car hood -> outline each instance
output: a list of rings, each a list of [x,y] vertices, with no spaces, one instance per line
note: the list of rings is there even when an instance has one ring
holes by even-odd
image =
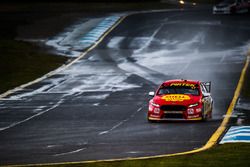
[[[183,105],[187,106],[191,104],[197,103],[197,102],[201,101],[201,97],[200,96],[196,96],[183,94],[166,94],[168,95],[163,95],[155,96],[153,100],[154,103],[161,105]]]

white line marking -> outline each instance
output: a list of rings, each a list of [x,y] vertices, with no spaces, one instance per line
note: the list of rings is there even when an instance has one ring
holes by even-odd
[[[111,131],[117,128],[129,119],[126,119],[122,121],[116,125],[112,127],[109,131]]]
[[[65,155],[72,154],[79,152],[86,149],[87,148],[83,148],[79,149],[69,152],[62,153],[53,155],[54,156],[61,156]]]
[[[232,126],[224,136],[220,142],[220,144],[229,143],[234,142],[232,143],[239,142],[250,142],[250,126]]]
[[[236,133],[249,132],[250,134],[250,129],[240,129],[242,130],[233,131],[229,131],[228,130],[227,135],[231,135]]]
[[[94,103],[93,106],[99,106],[101,104],[99,103]]]
[[[104,132],[100,132],[99,135],[102,135],[108,133],[110,131],[102,131]]]
[[[131,154],[135,154],[144,153],[141,151],[129,151],[131,152],[127,152],[125,153]]]
[[[60,105],[63,101],[63,99],[62,99],[59,101],[54,105],[50,108],[42,112],[36,114],[21,121],[13,123],[10,125],[6,127],[0,128],[0,131],[3,131],[16,126],[28,121],[47,112],[51,110],[52,110]]]
[[[229,131],[231,132],[232,131],[244,129],[249,129],[250,127],[250,126],[240,126],[238,127],[231,127]]]
[[[37,109],[37,107],[35,106],[24,106],[26,105],[22,106],[23,105],[17,106],[19,105],[15,106],[9,106],[5,105],[7,106],[3,106],[3,108],[14,109]],[[0,108],[2,108],[1,106]],[[12,103],[12,105],[13,105],[13,104]]]
[[[61,147],[63,145],[49,145],[45,148],[50,148]]]
[[[224,54],[221,59],[220,62],[221,63],[223,63],[227,55],[225,54]]]
[[[128,118],[124,120],[123,120],[117,124],[115,125],[110,129],[106,131],[101,132],[97,135],[103,135],[108,133],[112,131],[122,125],[126,122],[128,121],[135,116],[138,112],[142,110],[142,108],[141,106],[138,110],[137,108],[137,111],[133,113],[133,114],[128,117],[130,118]]]
[[[47,107],[48,106],[40,106],[38,107],[32,111],[37,112],[44,110],[43,109]]]
[[[250,138],[250,133],[237,133],[239,134],[228,135],[226,134],[223,139],[227,139],[237,137],[242,137],[240,136],[244,137],[248,137],[249,136]]]
[[[228,141],[224,141],[220,142],[220,144],[231,143],[250,143],[250,140],[226,140]]]
[[[153,41],[155,36],[160,30],[163,26],[165,24],[161,24],[154,32],[150,37],[148,41],[146,42],[144,46],[143,46],[139,49],[134,51],[135,53],[139,53],[149,46],[152,41]]]
[[[182,74],[183,72],[187,71],[188,67],[190,66],[191,62],[188,62],[183,69],[181,69],[178,73],[178,75]]]

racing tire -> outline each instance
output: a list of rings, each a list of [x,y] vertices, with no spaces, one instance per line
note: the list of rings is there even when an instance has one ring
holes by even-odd
[[[212,115],[213,107],[212,107],[209,113],[208,118],[211,119],[212,119]]]
[[[206,117],[208,116],[203,113],[202,114],[202,120],[200,121],[205,122],[206,122],[208,118]]]
[[[201,120],[202,122],[206,122],[207,120],[207,115],[205,115],[205,112],[203,106],[202,108],[202,119]]]
[[[235,15],[236,13],[236,7],[235,9],[234,7],[230,9],[230,15]]]

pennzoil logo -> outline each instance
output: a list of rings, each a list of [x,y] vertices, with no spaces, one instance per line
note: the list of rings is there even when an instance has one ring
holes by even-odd
[[[181,102],[185,100],[190,100],[190,97],[187,95],[177,94],[174,94],[170,95],[166,95],[161,98],[162,99],[166,101],[173,101],[171,102],[181,101]]]
[[[198,86],[196,84],[186,83],[171,83],[170,86],[175,86],[176,87],[180,86],[187,87],[191,87],[189,88],[194,89]]]

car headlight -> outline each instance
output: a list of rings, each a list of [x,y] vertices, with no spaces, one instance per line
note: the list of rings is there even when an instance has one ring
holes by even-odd
[[[160,112],[160,108],[154,108],[154,111],[152,111],[156,114],[159,114]]]
[[[187,114],[191,114],[189,115],[194,114],[194,109],[192,108],[188,108],[187,112],[189,113]]]
[[[199,103],[195,103],[188,106],[191,108],[192,107],[195,107],[199,105]]]
[[[151,102],[151,105],[155,107],[160,107],[160,105],[153,102]]]

